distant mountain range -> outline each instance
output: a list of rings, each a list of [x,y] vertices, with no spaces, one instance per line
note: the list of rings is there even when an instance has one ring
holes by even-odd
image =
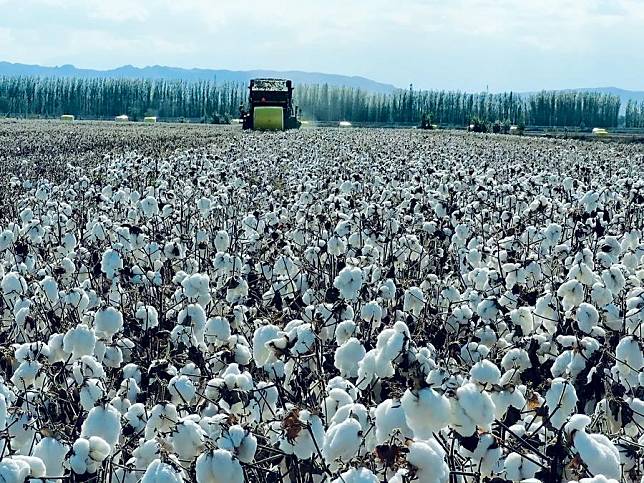
[[[219,82],[240,82],[247,83],[251,78],[266,77],[290,78],[296,84],[328,84],[332,86],[344,86],[372,92],[387,93],[396,90],[395,86],[374,81],[363,77],[296,71],[255,70],[243,71],[200,69],[188,69],[160,66],[149,66],[141,68],[128,65],[109,70],[103,70],[83,69],[70,65],[51,67],[3,62],[0,62],[0,75],[14,76],[69,77],[92,78],[137,78],[160,79],[177,79],[190,81],[205,80],[215,80]]]
[[[362,89],[370,92],[387,93],[395,91],[397,87],[393,85],[375,81],[364,77],[297,71],[255,70],[243,71],[204,69],[189,69],[159,66],[149,66],[141,68],[128,65],[109,70],[99,70],[78,68],[72,65],[66,65],[53,67],[4,62],[0,62],[0,76],[39,76],[44,77],[119,78],[177,79],[190,81],[203,80],[216,80],[220,82],[240,82],[247,83],[251,78],[262,77],[279,77],[292,79],[295,84],[327,84],[331,86],[343,86]],[[560,91],[600,92],[619,96],[622,102],[622,110],[629,99],[639,102],[644,101],[644,91],[631,91],[613,87],[595,87],[593,88],[564,89]],[[520,95],[528,95],[531,93],[523,93]]]

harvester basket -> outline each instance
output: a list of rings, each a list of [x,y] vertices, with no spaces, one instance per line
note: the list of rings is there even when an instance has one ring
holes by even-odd
[[[261,107],[255,107],[253,117],[253,129],[258,130],[284,130],[284,111],[282,107],[268,106],[263,106]]]

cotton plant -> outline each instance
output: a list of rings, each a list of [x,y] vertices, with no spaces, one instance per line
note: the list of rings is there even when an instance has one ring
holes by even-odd
[[[390,131],[335,132],[309,129],[285,136],[247,136],[227,130],[206,146],[159,154],[160,147],[141,140],[148,154],[107,149],[105,156],[62,155],[49,164],[25,155],[21,165],[7,159],[5,210],[0,210],[0,336],[7,341],[0,354],[0,430],[10,442],[0,455],[0,477],[10,480],[45,477],[116,479],[125,482],[232,482],[306,479],[358,483],[446,482],[453,478],[526,481],[640,482],[642,457],[644,276],[643,220],[638,208],[644,193],[637,145],[610,146],[568,140],[554,150],[551,142],[440,134],[429,138]],[[183,139],[197,140],[189,130],[177,127]],[[590,171],[580,160],[596,162]],[[104,135],[88,127],[91,138]]]

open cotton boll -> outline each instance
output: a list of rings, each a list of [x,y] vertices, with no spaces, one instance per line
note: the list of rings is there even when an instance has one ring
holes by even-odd
[[[46,467],[42,460],[36,456],[20,455],[15,455],[11,456],[11,459],[22,462],[28,465],[29,469],[29,476],[33,478],[37,478],[46,476]]]
[[[570,421],[565,425],[564,430],[572,437],[573,447],[592,475],[597,475],[601,474],[609,478],[620,478],[621,474],[619,450],[604,434],[588,434],[585,430],[586,426],[590,424],[591,420],[587,415],[576,414],[570,418]]]
[[[590,334],[599,321],[599,314],[595,307],[592,305],[584,302],[579,305],[576,312],[576,318],[579,329],[586,334]]]
[[[401,399],[401,404],[404,412],[407,425],[413,432],[415,438],[422,439],[427,439],[448,425],[450,414],[450,402],[448,398],[431,388],[425,388],[415,391],[409,390],[408,388]]]
[[[94,321],[96,333],[100,337],[105,337],[109,339],[112,337],[123,328],[123,314],[113,307],[105,307],[100,309],[96,312]]]
[[[105,396],[105,391],[102,381],[91,378],[84,381],[80,389],[80,402],[84,410],[89,411],[96,405],[97,401]]]
[[[218,347],[227,343],[231,335],[231,329],[229,321],[223,317],[213,317],[208,320],[205,327],[204,340],[206,344],[212,344]]]
[[[100,406],[97,406],[91,409],[81,427],[81,437],[91,439],[92,436],[98,436],[110,445],[113,451],[114,450],[121,434],[120,412],[110,404]]]
[[[362,467],[360,468],[352,468],[345,472],[341,473],[339,478],[332,480],[332,483],[379,483],[380,481],[374,473],[366,468]]]
[[[28,285],[25,279],[17,272],[9,272],[3,276],[0,286],[5,297],[12,300],[20,296],[26,295],[28,290]]]
[[[398,435],[402,440],[412,437],[413,432],[407,424],[404,410],[400,401],[388,399],[379,404],[374,411],[375,424],[376,430],[376,439],[379,444],[384,444],[391,436]]]
[[[574,278],[573,280],[569,280],[561,285],[557,290],[557,294],[562,300],[562,305],[565,310],[569,310],[574,307],[578,306],[584,301],[584,289],[582,284]]]
[[[158,459],[155,459],[147,468],[141,480],[141,483],[183,483],[185,480],[183,472],[178,464],[173,464],[165,463]]]
[[[196,473],[197,483],[244,483],[244,474],[241,466],[229,451],[222,449],[217,449],[210,452],[201,454],[197,459],[196,466]]]
[[[217,252],[225,253],[228,249],[230,245],[230,238],[227,231],[221,230],[216,233],[214,240],[214,244]]]
[[[575,411],[578,398],[574,387],[568,380],[561,378],[556,378],[552,380],[551,385],[545,396],[545,405],[548,409],[549,419],[551,424],[558,429],[562,428],[565,423],[568,419]]]
[[[86,473],[96,473],[104,460],[110,455],[110,445],[104,441],[101,437],[96,436],[92,436],[88,439],[82,437],[76,440],[72,447],[72,454],[68,460],[71,470],[78,475],[83,475]]]
[[[206,324],[206,315],[202,306],[198,304],[190,304],[180,311],[177,317],[177,324],[181,326],[192,328],[192,333],[199,344],[204,342],[204,332]]]
[[[356,267],[346,266],[340,272],[334,279],[334,287],[340,291],[340,295],[345,299],[350,300],[356,299],[363,283],[363,273],[361,269]]]
[[[205,447],[205,439],[206,435],[204,430],[195,422],[189,419],[180,420],[172,433],[171,440],[174,449],[179,459],[186,462],[188,467],[191,462],[195,460]]]
[[[613,266],[608,269],[603,271],[601,275],[602,280],[607,289],[610,290],[613,295],[617,295],[624,289],[626,282],[625,278],[622,272],[618,266]]]
[[[174,376],[168,383],[168,391],[171,396],[173,404],[190,404],[194,401],[196,394],[196,389],[193,383],[189,377],[185,375],[180,375],[178,376]]]
[[[119,252],[112,249],[108,249],[103,253],[101,261],[101,271],[105,274],[108,279],[112,279],[117,276],[119,272],[124,268],[123,261]]]
[[[359,422],[351,417],[341,422],[330,427],[326,434],[325,443],[322,449],[322,453],[327,463],[332,471],[336,471],[340,463],[349,461],[356,456],[362,441],[362,428]]]
[[[172,431],[178,421],[178,415],[176,406],[173,404],[164,402],[155,405],[149,413],[148,420],[145,427],[145,440],[153,439],[155,435],[168,433]]]
[[[445,461],[445,452],[435,439],[431,438],[424,441],[415,441],[411,443],[406,459],[409,464],[416,468],[416,476],[418,483],[448,483],[450,472],[449,467]]]
[[[371,301],[361,306],[361,317],[364,321],[369,322],[375,325],[379,324],[382,318],[383,312],[382,308],[377,301]]]
[[[420,316],[421,313],[425,306],[425,299],[424,295],[422,291],[419,287],[411,287],[405,290],[403,302],[403,311],[411,313],[416,317]]]
[[[358,377],[358,363],[364,358],[366,351],[364,347],[357,338],[352,337],[339,347],[337,349],[334,356],[334,365],[339,370],[342,377]]]
[[[135,317],[141,324],[143,330],[146,331],[158,327],[159,323],[159,317],[158,312],[155,307],[147,305],[143,305],[138,307],[135,313]]]
[[[297,411],[292,411],[287,415],[287,419],[282,422],[282,426],[288,428],[292,428],[296,435],[293,439],[291,434],[279,438],[279,449],[288,454],[293,454],[299,458],[304,460],[312,458],[314,454],[317,454],[317,449],[324,447],[325,437],[324,427],[320,418],[307,410],[301,410]],[[296,419],[295,425],[289,421]],[[310,430],[302,429],[308,426]]]
[[[488,393],[480,390],[474,383],[467,383],[456,390],[456,399],[450,400],[451,406],[452,423],[462,436],[468,436],[472,434],[477,427],[487,430],[489,430],[494,419],[495,411],[494,403]]]
[[[64,465],[67,453],[69,452],[70,447],[51,437],[45,437],[38,442],[34,447],[32,455],[40,459],[43,463],[46,469],[45,474],[49,476],[57,476],[65,474]]]
[[[620,340],[615,350],[616,366],[620,382],[628,389],[638,387],[639,383],[639,379],[644,368],[644,355],[641,344],[634,336],[626,336]]]
[[[530,459],[524,457],[516,452],[512,452],[505,458],[504,467],[505,477],[512,481],[522,481],[528,479],[533,478],[540,469],[540,466],[530,460],[537,460],[538,458],[532,454],[527,455]]]
[[[257,439],[250,430],[246,430],[240,425],[232,425],[217,441],[217,446],[222,449],[226,449],[236,455],[237,459],[244,463],[249,463],[253,461],[257,447]]]
[[[150,218],[159,214],[159,206],[157,200],[152,196],[148,196],[140,201],[140,207],[143,214],[146,218]]]
[[[22,483],[26,481],[30,474],[31,469],[28,463],[19,459],[7,458],[3,458],[0,462],[0,478],[3,482],[10,483]]]
[[[78,324],[75,328],[68,330],[63,337],[63,348],[65,352],[71,354],[73,359],[79,359],[83,356],[93,355],[96,342],[96,337],[93,330],[92,330],[85,324]]]
[[[470,375],[473,381],[483,385],[488,384],[494,385],[499,383],[501,377],[501,373],[497,366],[487,359],[477,362],[470,370]]]

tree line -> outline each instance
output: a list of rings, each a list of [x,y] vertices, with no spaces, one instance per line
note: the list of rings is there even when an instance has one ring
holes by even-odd
[[[296,89],[296,101],[305,119],[330,122],[342,120],[367,123],[418,123],[424,114],[434,123],[449,126],[465,126],[474,120],[490,123],[496,122],[537,126],[598,127],[616,127],[620,120],[620,100],[618,96],[598,93],[545,91],[528,95],[520,95],[512,92],[500,93],[469,93],[454,91],[421,91],[410,88],[387,93],[375,93],[353,88],[324,85],[299,85]],[[140,79],[0,77],[0,115],[55,117],[65,114],[72,114],[82,118],[109,118],[123,113],[135,120],[147,115],[175,119],[180,118],[199,119],[209,122],[227,121],[239,115],[239,106],[247,99],[247,86],[241,83],[218,83],[214,80],[207,81],[156,80]],[[644,104],[629,103],[626,107],[626,127],[644,127]]]
[[[629,100],[626,105],[625,110],[624,123],[625,127],[630,128],[644,128],[644,100],[639,103],[635,101]]]

